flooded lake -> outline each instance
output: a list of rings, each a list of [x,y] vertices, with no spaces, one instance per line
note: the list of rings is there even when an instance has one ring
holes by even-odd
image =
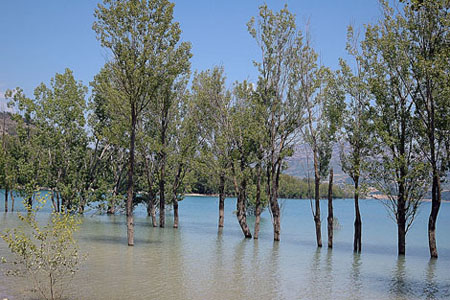
[[[221,232],[217,230],[218,208],[218,199],[209,197],[188,197],[180,203],[180,228],[173,230],[170,211],[166,228],[152,228],[143,207],[136,208],[135,247],[126,246],[126,220],[124,216],[110,216],[87,213],[83,218],[83,223],[77,235],[82,253],[89,254],[65,295],[71,299],[310,299],[450,299],[450,203],[442,203],[437,225],[438,260],[429,260],[427,233],[427,223],[431,203],[423,203],[413,226],[407,236],[406,258],[397,258],[396,227],[381,203],[376,200],[362,200],[360,204],[363,226],[361,255],[352,253],[354,211],[352,200],[334,200],[335,213],[341,228],[335,232],[335,244],[333,250],[317,249],[315,242],[315,230],[309,200],[283,200],[281,242],[273,242],[270,215],[267,210],[263,214],[259,241],[244,239],[234,213],[235,199],[227,199],[225,205],[225,226]],[[30,299],[30,291],[25,287],[24,280],[0,275],[0,299]],[[0,215],[0,230],[18,225],[16,213],[2,213]],[[323,238],[326,242],[326,201],[322,201],[322,225]],[[5,256],[9,252],[4,242],[0,240],[0,256]],[[44,220],[49,217],[48,213],[42,212],[37,218]],[[0,208],[4,208],[2,192],[0,198]],[[253,227],[253,220],[250,216],[249,223]]]

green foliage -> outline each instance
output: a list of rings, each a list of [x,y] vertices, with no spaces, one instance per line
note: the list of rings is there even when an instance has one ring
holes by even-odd
[[[26,215],[18,214],[18,217],[22,223],[21,227],[6,230],[0,233],[0,237],[5,241],[13,255],[12,261],[8,261],[2,257],[3,262],[8,265],[7,274],[14,276],[22,276],[31,281],[31,283],[44,299],[60,299],[63,293],[74,274],[78,270],[82,257],[80,257],[77,242],[73,236],[82,221],[68,211],[59,212],[61,213],[54,212],[50,215],[50,219],[46,225],[39,224],[36,218],[36,214],[46,201],[45,197],[38,200],[39,205],[32,210],[30,207]]]

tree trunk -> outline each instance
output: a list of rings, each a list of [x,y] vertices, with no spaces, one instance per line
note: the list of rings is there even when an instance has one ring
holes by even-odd
[[[262,163],[258,162],[257,169],[257,184],[256,189],[255,218],[254,239],[258,239],[260,226],[260,222],[261,216],[260,218],[261,212],[261,175],[262,171],[261,168],[261,164]]]
[[[224,211],[225,191],[225,176],[223,172],[220,174],[219,189],[219,220],[218,227],[224,227]]]
[[[28,206],[28,210],[31,210],[32,208],[33,200],[33,196],[30,196],[28,199],[27,204]]]
[[[137,119],[135,105],[132,101],[131,108],[131,132],[130,145],[129,168],[128,172],[127,195],[126,211],[127,219],[127,232],[128,246],[134,246],[134,231],[133,208],[134,186],[133,176],[134,174],[135,145],[136,125]]]
[[[328,215],[327,219],[328,223],[328,248],[332,248],[333,246],[333,205],[332,201],[333,201],[332,197],[333,197],[332,191],[333,183],[333,169],[331,169],[330,172],[329,176],[328,195]]]
[[[237,201],[237,218],[241,228],[246,239],[247,238],[251,238],[253,236],[252,235],[246,222],[246,212],[245,205],[246,193],[245,195],[246,187],[246,181],[244,178],[241,183],[239,190]]]
[[[354,196],[355,211],[354,234],[354,243],[353,248],[354,252],[360,253],[361,251],[361,241],[362,225],[359,207],[359,178],[357,175],[354,180],[354,185],[355,189]]]
[[[320,208],[320,180],[319,167],[317,154],[317,150],[315,148],[314,152],[314,156],[315,186],[315,206],[314,219],[316,231],[316,237],[317,245],[318,247],[322,247],[321,229]]]
[[[8,188],[6,185],[5,190],[5,212],[8,212],[8,191],[9,193]]]
[[[57,203],[57,212],[60,212],[61,210],[60,195],[58,191],[56,191]]]
[[[428,230],[429,246],[430,254],[431,258],[437,258],[438,256],[435,233],[436,227],[437,216],[440,208],[441,200],[441,196],[440,177],[437,169],[435,167],[433,170],[432,194],[431,211],[428,224]]]
[[[149,196],[147,210],[148,215],[151,216],[152,224],[153,227],[157,227],[156,213],[155,202],[155,196],[152,189],[150,187],[149,192]]]
[[[12,188],[10,191],[11,203],[11,211],[14,212],[14,205],[15,201],[13,193],[13,192]]]
[[[164,226],[165,228],[165,196],[164,198],[165,190],[165,164],[164,160],[165,158],[165,154],[163,154],[162,164],[160,172],[160,180],[159,185],[160,189],[159,193],[160,195],[160,200],[159,205],[160,203],[159,219],[160,223],[159,226],[163,228]]]
[[[173,228],[178,228],[179,219],[178,210],[178,204],[177,195],[175,191],[174,196],[174,201],[173,205],[174,213],[174,221]]]
[[[276,165],[276,163],[273,167],[273,168],[277,168],[276,172],[272,172],[272,186],[270,190],[270,202],[273,221],[274,235],[274,241],[280,241],[281,229],[281,221],[280,223],[281,215],[280,208],[278,202],[278,194],[279,176],[280,172],[281,164]]]

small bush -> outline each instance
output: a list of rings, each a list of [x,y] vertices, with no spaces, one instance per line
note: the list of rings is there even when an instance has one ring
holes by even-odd
[[[36,219],[36,213],[46,202],[45,198],[38,199],[39,204],[37,208],[33,209],[29,206],[27,214],[18,214],[18,217],[22,223],[22,226],[12,229],[8,229],[0,233],[0,237],[4,240],[13,254],[12,262],[2,258],[2,262],[9,265],[5,274],[15,276],[23,276],[28,279],[43,298],[52,300],[61,298],[64,290],[67,286],[75,273],[78,269],[81,261],[77,242],[74,238],[74,232],[78,229],[81,222],[76,216],[67,211],[52,213],[49,220],[46,225],[40,225]]]

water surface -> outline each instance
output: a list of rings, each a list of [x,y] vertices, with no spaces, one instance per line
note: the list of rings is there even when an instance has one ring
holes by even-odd
[[[331,251],[326,248],[318,249],[315,244],[315,232],[309,200],[282,200],[282,229],[281,242],[273,242],[270,215],[266,210],[263,214],[259,240],[244,239],[234,214],[235,199],[225,199],[225,227],[220,232],[217,228],[218,199],[208,197],[188,197],[180,203],[180,229],[171,229],[171,212],[167,214],[168,222],[166,229],[152,228],[142,206],[136,209],[135,247],[126,246],[126,220],[124,216],[110,216],[88,213],[83,218],[83,224],[77,235],[81,249],[88,254],[88,258],[75,278],[66,295],[72,299],[318,299],[446,299],[450,297],[450,204],[442,203],[437,226],[439,260],[429,260],[427,234],[427,220],[431,203],[424,203],[414,225],[407,236],[406,258],[398,258],[396,254],[396,228],[382,204],[375,200],[364,200],[360,203],[363,224],[362,253],[354,255],[352,251],[353,225],[353,200],[334,200],[335,214],[342,228],[335,232],[335,245]],[[24,286],[23,280],[6,277],[0,274],[0,298],[19,299],[29,299],[30,293]],[[0,229],[17,226],[18,222],[15,213],[0,214]],[[322,201],[323,239],[326,242],[326,201]],[[4,243],[0,241],[0,257],[8,253]],[[48,213],[40,213],[39,218],[43,221],[48,217]],[[249,218],[249,223],[253,228],[253,219]],[[4,207],[0,199],[0,208]]]

